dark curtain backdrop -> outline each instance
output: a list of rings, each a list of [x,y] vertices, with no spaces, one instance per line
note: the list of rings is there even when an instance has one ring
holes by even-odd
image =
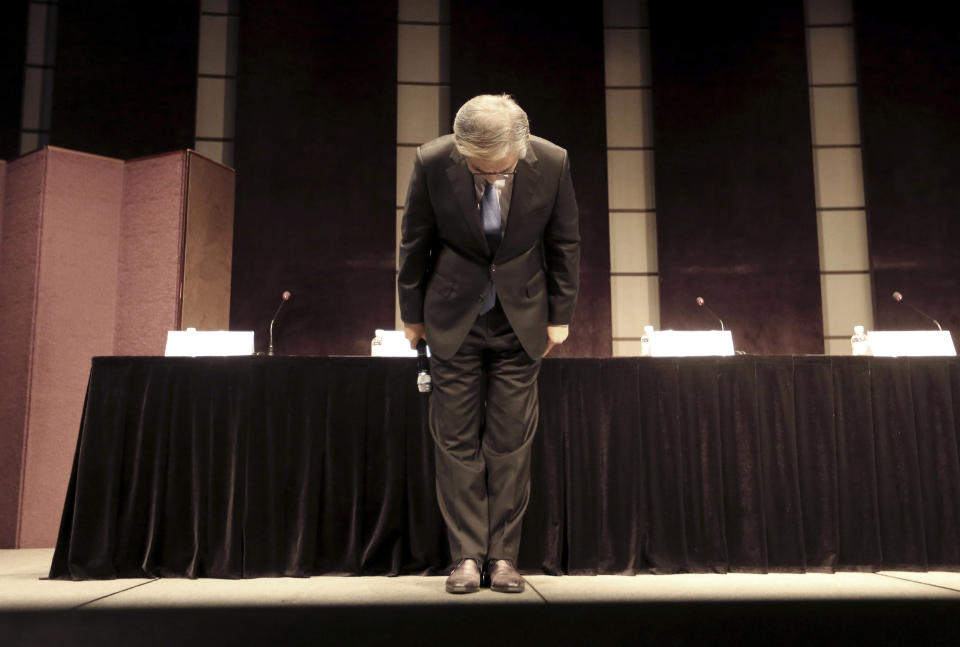
[[[25,56],[28,0],[8,0],[0,5],[0,85],[3,89],[4,98],[0,103],[0,159],[11,160],[19,155]]]
[[[572,176],[580,213],[581,253],[580,293],[569,340],[550,355],[608,357],[612,352],[610,291],[609,224],[607,186],[602,3],[583,3],[560,7],[554,2],[514,2],[498,0],[482,3],[451,2],[451,115],[472,96],[487,93],[510,93],[528,114],[532,132],[569,150]]]
[[[50,144],[66,148],[125,159],[190,148],[194,143],[197,81],[199,12],[198,0],[172,0],[155,6],[121,0],[86,1],[80,0],[60,0]]]
[[[822,353],[824,349],[803,8],[802,1],[788,3],[698,4],[695,17],[685,3],[652,2],[650,9],[658,256],[659,260],[661,327],[679,329],[707,329],[718,325],[697,308],[695,298],[702,295],[733,332],[736,348],[753,353]]]
[[[864,179],[875,303],[875,327],[879,329],[927,329],[933,324],[891,299],[892,291],[901,291],[907,302],[937,318],[945,329],[960,330],[960,128],[960,44],[955,20],[948,15],[946,6],[933,3],[919,3],[893,8],[882,3],[859,2],[855,3],[860,82],[860,104]]]
[[[278,352],[290,354],[368,354],[376,328],[394,328],[396,159],[397,2],[269,2],[262,0],[242,3],[240,13],[235,166],[239,174],[234,243],[231,328],[255,330],[258,350],[266,347],[267,325],[285,289],[294,294],[276,328]]]
[[[551,573],[742,572],[866,570],[957,570],[960,566],[960,360],[943,358],[749,357],[652,359],[641,358],[545,359],[539,380],[541,415],[532,458],[532,497],[524,525],[519,564],[526,571]],[[426,423],[427,399],[414,388],[415,360],[379,358],[116,358],[95,358],[51,576],[74,579],[158,576],[254,577],[271,575],[440,573],[450,556],[434,492],[433,446]]]

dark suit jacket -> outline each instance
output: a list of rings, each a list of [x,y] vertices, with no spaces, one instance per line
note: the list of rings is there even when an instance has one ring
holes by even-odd
[[[565,150],[541,138],[531,137],[526,156],[518,162],[503,239],[495,255],[491,256],[484,234],[473,179],[450,134],[418,147],[403,216],[399,259],[398,292],[401,317],[405,323],[424,323],[431,352],[444,360],[455,355],[478,315],[492,281],[504,311],[527,354],[534,359],[542,356],[546,346],[547,324],[569,324],[573,316],[579,281],[579,244],[578,211]]]

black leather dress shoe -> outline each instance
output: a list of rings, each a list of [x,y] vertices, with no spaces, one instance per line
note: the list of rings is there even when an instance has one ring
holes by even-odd
[[[446,591],[449,593],[459,594],[475,592],[479,590],[481,581],[481,573],[479,561],[469,558],[461,560],[448,577],[446,581]]]
[[[523,591],[525,586],[525,581],[514,566],[511,560],[501,559],[488,561],[486,571],[490,584],[490,588],[494,591],[505,593],[519,593]]]

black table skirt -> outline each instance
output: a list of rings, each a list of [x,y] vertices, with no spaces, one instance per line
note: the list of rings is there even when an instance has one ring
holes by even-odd
[[[573,573],[833,571],[895,569],[960,570],[960,360],[743,356],[719,359],[546,359],[540,377],[541,416],[533,455],[532,498],[524,526],[519,566],[528,572]],[[94,358],[51,577],[66,579],[160,576],[236,578],[279,575],[440,573],[450,558],[435,497],[433,447],[425,422],[427,401],[416,389],[413,359],[296,357],[190,358]]]

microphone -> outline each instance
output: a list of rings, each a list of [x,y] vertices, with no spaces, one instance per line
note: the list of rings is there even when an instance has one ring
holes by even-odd
[[[707,305],[702,297],[698,296],[696,299],[696,303],[698,307],[703,308],[713,316],[720,323],[721,331],[725,330],[723,322],[717,314]]]
[[[284,291],[282,294],[282,299],[269,325],[269,341],[267,355],[272,356],[274,355],[274,325],[284,304],[291,298],[291,291]]]
[[[913,310],[936,325],[938,329],[942,331],[942,327],[938,321],[926,313],[911,305],[903,302],[903,295],[898,291],[894,291],[892,294],[892,298],[899,303],[902,303],[909,308]]]
[[[428,393],[432,392],[432,380],[429,368],[429,362],[426,353],[426,349],[427,345],[425,339],[420,339],[417,344],[417,388],[420,393]]]

